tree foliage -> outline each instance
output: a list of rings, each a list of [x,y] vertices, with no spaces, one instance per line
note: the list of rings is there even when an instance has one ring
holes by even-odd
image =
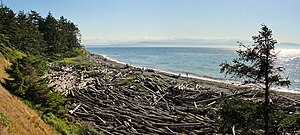
[[[270,87],[276,85],[285,86],[289,86],[290,82],[287,78],[283,78],[280,73],[285,69],[282,67],[276,67],[274,64],[276,60],[276,56],[277,54],[274,49],[275,49],[275,45],[278,42],[272,38],[272,32],[266,25],[262,25],[261,30],[257,36],[253,36],[252,38],[255,43],[251,46],[247,46],[241,43],[240,43],[240,49],[236,51],[239,57],[233,60],[232,64],[225,62],[220,65],[221,67],[220,71],[225,73],[227,75],[233,75],[230,77],[235,77],[243,79],[245,83],[250,83],[259,84],[259,86],[262,86],[265,91],[264,115],[265,127],[265,134],[269,134],[269,95]]]
[[[12,47],[8,39],[10,39],[3,34],[0,34],[0,55],[2,55],[6,58],[10,60],[12,62],[25,56],[26,56],[25,54],[19,51]]]
[[[24,53],[36,55],[44,55],[43,52],[45,52],[45,48],[46,46],[45,42],[43,38],[43,34],[39,31],[37,27],[35,27],[31,20],[29,16],[29,14],[26,14],[22,11],[18,13],[16,17],[17,27],[18,25],[15,36],[13,37],[11,41],[12,43],[16,48],[17,49],[23,51]]]
[[[240,49],[236,51],[239,57],[233,60],[233,64],[232,65],[226,62],[221,64],[221,72],[225,72],[226,76],[228,74],[234,77],[242,78],[245,83],[265,84],[268,80],[268,86],[277,85],[284,86],[284,85],[288,86],[290,83],[287,78],[282,78],[280,74],[284,69],[283,67],[275,67],[274,62],[276,61],[276,57],[277,53],[275,51],[275,45],[278,42],[272,38],[272,31],[265,25],[263,25],[260,32],[258,36],[253,36],[252,38],[255,43],[251,46],[247,46],[239,42]]]
[[[0,34],[4,34],[6,36],[11,39],[13,38],[16,32],[15,32],[17,28],[16,17],[15,19],[15,14],[12,10],[7,7],[1,7],[0,10]]]
[[[264,113],[264,102],[256,102],[249,100],[245,100],[237,98],[232,98],[230,99],[223,99],[222,101],[221,108],[218,113],[219,113],[220,118],[218,122],[220,126],[219,129],[220,132],[226,134],[232,133],[232,128],[234,125],[236,134],[250,134],[255,135],[255,134],[259,135],[263,133],[262,129],[264,128],[264,119],[262,114]],[[291,115],[287,115],[283,110],[282,106],[278,106],[275,102],[275,104],[270,104],[269,109],[270,107],[270,121],[269,134],[281,134],[292,133],[300,129],[300,114],[296,113]]]
[[[77,56],[80,52],[77,50],[82,48],[81,43],[81,35],[79,30],[77,26],[72,22],[68,20],[64,17],[57,19],[50,13],[44,18],[39,15],[36,11],[32,11],[28,13],[24,13],[24,10],[16,14],[10,9],[6,7],[0,7],[0,33],[7,37],[12,46],[17,49],[27,54],[40,55],[51,57],[56,57],[60,58]]]
[[[252,134],[259,134],[259,130],[261,126],[262,124],[263,126],[262,117],[260,114],[260,103],[259,105],[255,103],[252,101],[243,100],[236,98],[232,98],[234,99],[226,99],[222,101],[221,108],[222,108],[219,113],[222,119],[220,121],[220,128],[219,130],[223,133],[232,133],[231,129],[234,124],[237,133]]]
[[[9,77],[13,79],[6,79],[5,82],[4,86],[16,95],[26,100],[31,101],[32,101],[37,104],[41,104],[47,102],[47,94],[50,90],[45,79],[40,78],[39,74],[37,71],[45,69],[46,65],[43,65],[48,63],[42,62],[43,60],[29,55],[20,59],[18,59],[12,63],[11,67],[7,69],[7,73],[11,75]],[[39,71],[42,72],[44,71]]]

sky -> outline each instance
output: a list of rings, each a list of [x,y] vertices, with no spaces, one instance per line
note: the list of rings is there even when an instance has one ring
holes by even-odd
[[[300,44],[300,0],[85,0],[14,0],[3,0],[4,4],[12,9],[16,12],[22,10],[26,12],[34,10],[45,16],[50,12],[57,18],[63,16],[75,23],[81,31],[83,44],[106,44],[133,41],[164,40],[189,39],[224,40],[251,40],[251,37],[258,34],[262,24],[268,25],[273,32],[273,37],[279,42],[287,42]]]

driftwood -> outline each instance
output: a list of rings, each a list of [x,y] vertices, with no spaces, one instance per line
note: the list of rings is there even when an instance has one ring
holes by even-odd
[[[203,100],[201,101],[196,102],[198,103],[202,103],[216,101],[222,99],[229,98],[242,95],[250,93],[250,91],[245,91],[247,92],[236,93],[238,94],[228,95],[223,97],[219,97],[210,99]]]
[[[74,108],[74,109],[69,111],[70,114],[72,114],[81,106],[81,102],[79,105]]]
[[[209,83],[204,84],[194,79],[186,79],[183,77],[179,77],[165,73],[160,74],[152,70],[145,70],[132,67],[128,65],[126,66],[111,62],[108,62],[101,57],[96,57],[89,56],[91,60],[102,65],[95,66],[91,69],[84,67],[76,67],[69,65],[51,65],[52,69],[46,76],[50,81],[49,85],[53,91],[59,91],[74,99],[67,106],[70,113],[83,121],[93,123],[96,129],[106,134],[186,134],[209,134],[216,133],[216,124],[217,117],[210,117],[209,112],[219,109],[219,99],[228,98],[239,96],[245,96],[251,92],[246,91],[235,94],[231,91],[236,91],[234,87],[227,87],[227,85],[213,85]],[[69,85],[73,87],[61,87]],[[293,102],[299,103],[295,99]]]
[[[205,125],[202,124],[204,123],[178,123],[174,124],[164,123],[155,123],[154,125],[158,126],[162,126],[177,127],[196,127],[194,126],[208,127]]]
[[[286,96],[280,95],[276,95],[278,96],[286,99],[295,103],[300,104],[300,101],[298,101],[294,99],[290,98]]]

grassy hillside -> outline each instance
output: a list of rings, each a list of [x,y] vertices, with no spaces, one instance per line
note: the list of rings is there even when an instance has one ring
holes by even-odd
[[[0,85],[0,134],[3,135],[34,135],[32,134],[41,135],[49,135],[56,134],[55,130],[44,122],[35,111],[30,108],[15,96],[11,94]],[[9,64],[8,63],[1,55],[0,58],[0,80],[3,81],[3,78],[7,78],[8,76],[5,72],[4,67]]]

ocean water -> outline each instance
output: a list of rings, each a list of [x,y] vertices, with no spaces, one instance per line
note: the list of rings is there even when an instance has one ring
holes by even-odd
[[[96,54],[102,54],[108,57],[116,60],[122,62],[136,66],[156,69],[158,70],[177,73],[184,75],[188,74],[212,79],[223,80],[230,80],[230,78],[225,78],[224,74],[220,72],[220,64],[226,60],[229,62],[237,57],[235,49],[231,48],[199,48],[163,47],[87,47],[86,49],[90,52]],[[283,75],[290,78],[291,84],[290,89],[300,91],[300,49],[280,49],[278,54],[277,65],[285,67],[286,69]]]

